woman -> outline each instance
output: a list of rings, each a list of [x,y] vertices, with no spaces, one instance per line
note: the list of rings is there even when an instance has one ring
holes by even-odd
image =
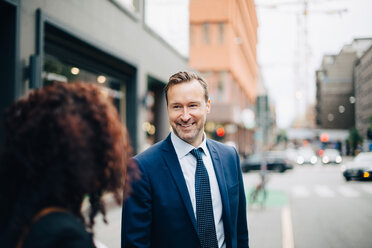
[[[94,247],[91,234],[95,216],[100,212],[105,216],[105,206],[101,198],[104,192],[112,192],[118,204],[122,201],[124,187],[124,197],[129,193],[129,177],[138,175],[132,163],[127,164],[131,150],[124,133],[117,111],[105,93],[96,85],[85,83],[57,83],[31,92],[29,96],[16,102],[7,110],[4,121],[5,135],[5,142],[0,161],[0,247]],[[90,206],[89,218],[84,219],[80,209],[85,198],[89,198]]]

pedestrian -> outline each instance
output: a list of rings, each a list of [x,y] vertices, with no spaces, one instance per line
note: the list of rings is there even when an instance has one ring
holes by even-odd
[[[179,72],[171,76],[165,88],[165,94],[169,120],[172,130],[166,139],[154,145],[134,158],[140,169],[142,176],[140,180],[132,184],[133,193],[123,205],[122,224],[122,247],[143,247],[162,248],[166,247],[189,248],[214,248],[218,247],[235,248],[248,247],[248,232],[246,216],[246,202],[238,153],[233,147],[222,144],[207,138],[204,129],[207,115],[210,111],[210,101],[206,82],[196,74],[191,72]]]
[[[28,96],[19,100],[10,106],[6,113],[4,121],[5,141],[0,160],[0,246],[16,248],[53,248],[57,247],[72,248],[81,248],[94,247],[92,233],[95,215],[100,212],[105,219],[105,204],[102,200],[102,195],[106,192],[111,192],[119,205],[123,197],[123,191],[128,194],[128,180],[135,171],[134,163],[130,163],[126,166],[131,150],[117,112],[111,101],[98,86],[86,83],[56,83],[46,87],[32,91]],[[86,221],[81,211],[84,198],[89,199],[90,207]]]

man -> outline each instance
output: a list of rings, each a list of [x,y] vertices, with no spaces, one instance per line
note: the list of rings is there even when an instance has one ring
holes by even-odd
[[[123,204],[122,225],[122,247],[185,248],[244,248],[248,247],[248,235],[245,196],[238,154],[234,148],[205,138],[204,127],[207,115],[210,111],[210,103],[207,86],[204,80],[195,73],[187,72],[180,72],[170,77],[165,89],[169,121],[173,131],[168,137],[134,158],[138,164],[142,174],[141,179],[133,184],[133,191],[131,197]]]

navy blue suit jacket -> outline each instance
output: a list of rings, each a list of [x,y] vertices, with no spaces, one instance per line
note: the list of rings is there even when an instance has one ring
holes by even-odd
[[[132,185],[132,195],[124,202],[122,216],[122,247],[185,248],[196,248],[200,247],[196,221],[186,183],[174,148],[169,135],[166,139],[154,145],[134,158],[138,165],[142,174],[141,179]],[[226,248],[248,248],[248,232],[246,216],[246,206],[244,189],[238,154],[234,148],[209,139],[207,139],[207,146],[211,155],[222,199],[223,212],[222,216],[224,225]]]

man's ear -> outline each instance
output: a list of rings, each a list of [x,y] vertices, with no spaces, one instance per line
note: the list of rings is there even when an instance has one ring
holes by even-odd
[[[207,109],[207,113],[210,113],[211,107],[211,101],[209,98],[206,104]]]

